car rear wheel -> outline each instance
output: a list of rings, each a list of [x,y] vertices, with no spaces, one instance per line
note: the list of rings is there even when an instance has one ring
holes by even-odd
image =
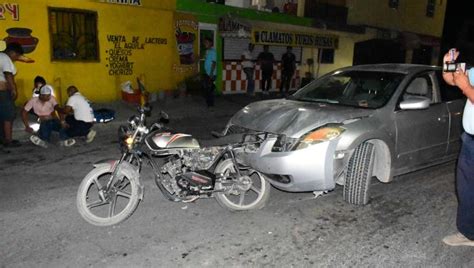
[[[364,205],[368,203],[369,199],[369,189],[373,171],[374,161],[374,145],[365,141],[357,147],[349,161],[346,172],[345,181],[343,192],[343,199],[350,204],[359,205]]]

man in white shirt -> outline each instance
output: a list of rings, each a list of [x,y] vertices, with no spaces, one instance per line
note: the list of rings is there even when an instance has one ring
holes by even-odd
[[[14,62],[20,59],[23,54],[23,48],[17,43],[10,43],[7,44],[4,52],[0,52],[0,138],[0,142],[6,147],[16,147],[20,145],[18,141],[12,139],[12,128],[15,115],[15,100],[18,98],[17,89],[14,77],[17,71],[15,67]]]
[[[243,52],[241,56],[242,63],[241,61],[242,68],[246,76],[247,84],[247,94],[253,96],[254,96],[254,89],[255,85],[254,80],[254,67],[255,65],[253,59],[253,55],[254,45],[250,43],[248,45],[248,49]]]
[[[93,110],[90,105],[88,101],[78,90],[75,86],[69,86],[67,92],[69,97],[67,102],[65,106],[61,112],[67,115],[62,123],[66,133],[70,137],[85,137],[87,143],[92,142],[97,132],[91,129],[93,125],[94,121],[94,117]]]
[[[466,71],[459,68],[454,72],[443,72],[443,78],[449,85],[456,86],[467,96],[467,99],[463,115],[463,127],[465,132],[462,135],[462,146],[457,165],[456,186],[458,201],[457,218],[456,222],[458,233],[447,236],[442,240],[445,244],[453,246],[474,246],[474,67]],[[446,53],[443,60],[447,62],[455,61],[458,57],[460,53],[456,49],[452,49],[451,53]]]

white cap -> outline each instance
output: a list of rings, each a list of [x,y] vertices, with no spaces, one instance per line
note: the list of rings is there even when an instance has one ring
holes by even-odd
[[[53,91],[53,88],[49,85],[43,85],[40,89],[40,94],[43,95],[51,95]]]

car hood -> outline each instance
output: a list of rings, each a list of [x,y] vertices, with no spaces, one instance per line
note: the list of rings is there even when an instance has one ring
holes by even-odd
[[[314,103],[283,99],[270,100],[255,102],[248,105],[236,113],[230,120],[230,125],[235,125],[249,129],[254,130],[286,135],[290,137],[297,138],[316,128],[329,123],[341,123],[350,119],[365,117],[369,116],[375,111],[373,110],[351,107],[325,103]]]

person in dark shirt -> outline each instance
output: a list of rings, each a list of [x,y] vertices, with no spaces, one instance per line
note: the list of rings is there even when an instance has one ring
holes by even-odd
[[[291,81],[296,69],[296,56],[292,52],[292,48],[293,47],[289,46],[287,48],[287,52],[282,55],[281,62],[282,65],[281,78],[280,94],[285,95],[288,93],[290,86]]]
[[[257,60],[261,67],[262,75],[261,86],[262,92],[265,96],[266,95],[270,94],[268,92],[271,86],[271,81],[273,73],[274,55],[270,52],[269,51],[269,47],[268,45],[264,45],[264,51],[259,54]]]

